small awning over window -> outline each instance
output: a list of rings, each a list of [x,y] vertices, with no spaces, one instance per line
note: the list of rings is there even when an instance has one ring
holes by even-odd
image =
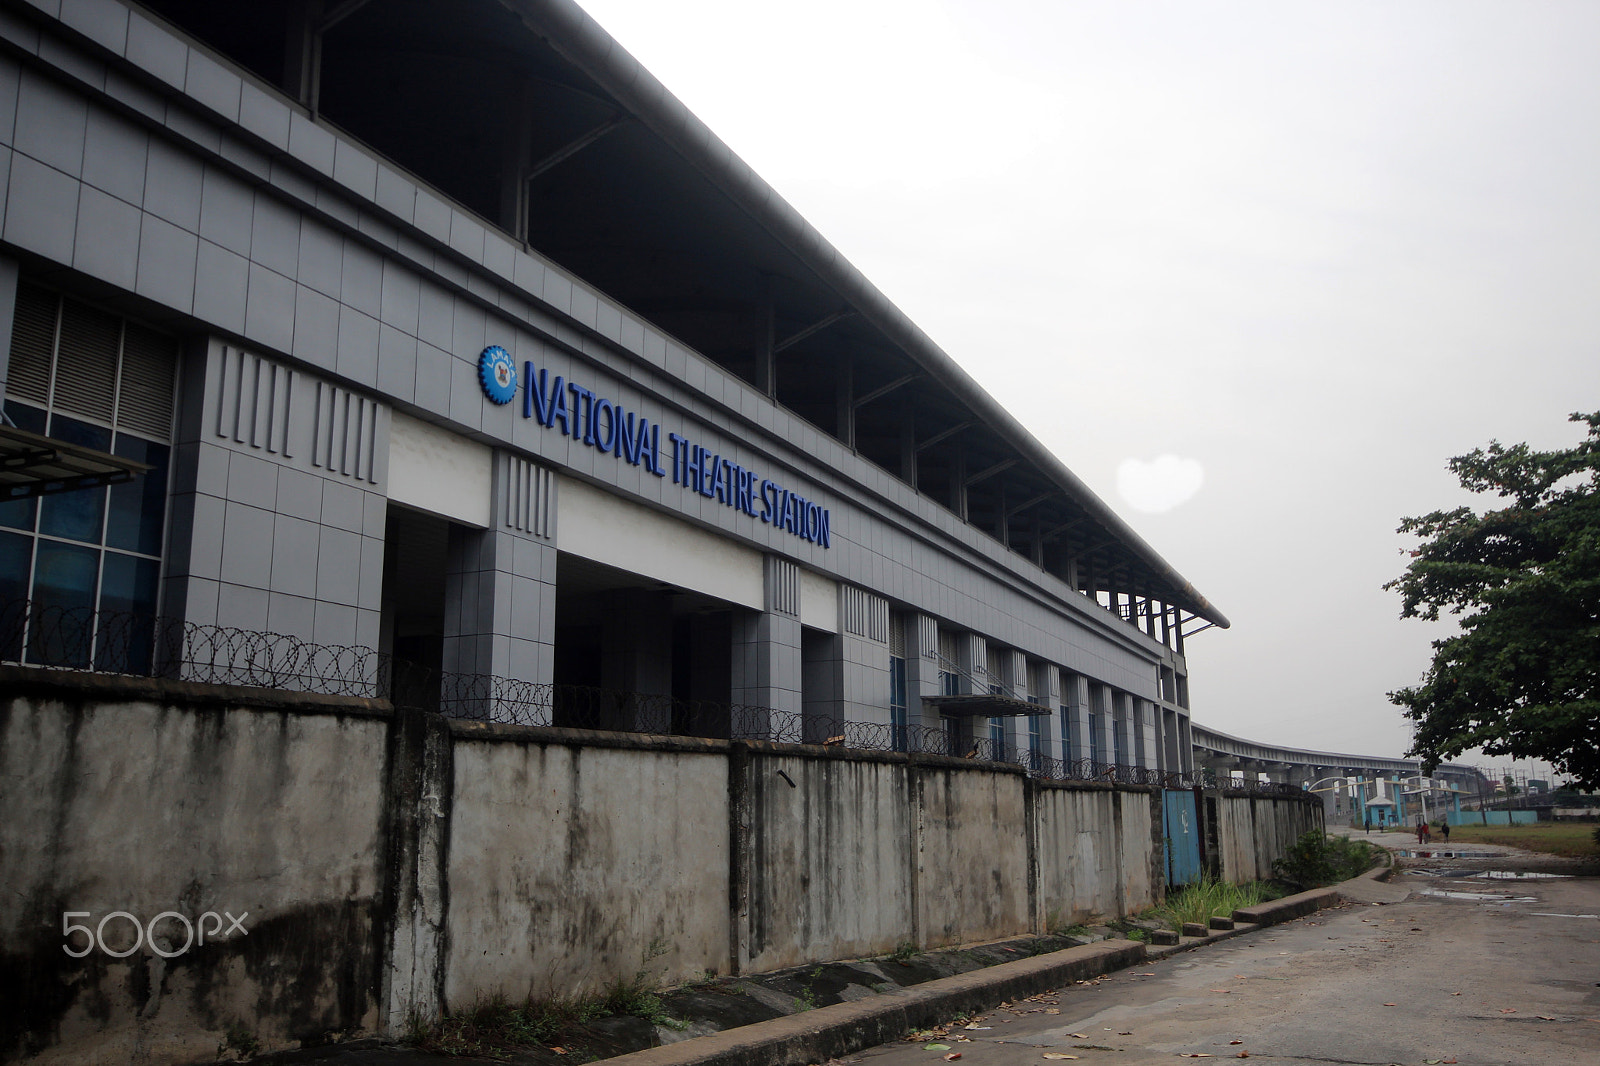
[[[948,695],[923,697],[922,703],[942,715],[953,717],[994,717],[1047,716],[1052,713],[1050,708],[1001,694],[972,694],[968,695]]]
[[[151,469],[148,464],[65,442],[6,425],[0,425],[0,502],[130,481]]]

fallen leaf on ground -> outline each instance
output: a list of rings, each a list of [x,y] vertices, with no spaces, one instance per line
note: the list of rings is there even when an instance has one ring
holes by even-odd
[[[944,1055],[943,1057],[945,1061],[952,1061],[961,1059],[963,1055],[959,1052],[954,1052]]]
[[[1048,1052],[1043,1054],[1043,1058],[1051,1060],[1078,1060],[1079,1056],[1069,1054],[1052,1052]]]
[[[1552,1021],[1556,1020],[1556,1017],[1550,1016],[1539,1015],[1535,1017],[1539,1020],[1543,1020]]]
[[[948,1044],[935,1043],[931,1043],[925,1046],[924,1050],[937,1051],[947,1051],[950,1049]]]
[[[564,1047],[556,1046],[552,1046],[549,1050],[558,1055],[566,1055],[568,1052]]]
[[[1215,1057],[1208,1053],[1188,1053],[1185,1057],[1201,1058],[1210,1057]]]
[[[1241,1051],[1234,1057],[1241,1058],[1247,1058],[1251,1055],[1246,1051]]]
[[[1232,1045],[1238,1045],[1244,1042],[1241,1040],[1231,1040],[1230,1043]]]
[[[1211,989],[1208,991],[1226,994],[1231,994],[1231,989]]]
[[[1086,1034],[1080,1033],[1068,1033],[1067,1035],[1072,1038],[1081,1039],[1086,1039]]]
[[[1502,1008],[1498,1010],[1501,1013],[1514,1013],[1518,1012],[1516,1008]]]
[[[1460,992],[1452,992],[1451,995],[1454,996],[1460,996],[1463,994]]]
[[[1383,1004],[1383,1006],[1388,1007],[1392,1007],[1397,1006],[1397,1003],[1392,1002],[1388,1002]]]
[[[963,1027],[967,1030],[980,1031],[989,1029],[993,1027],[979,1025],[975,1023],[969,1023]]]
[[[1118,1035],[1133,1035],[1132,1031],[1126,1031],[1124,1032],[1118,1032],[1117,1036]]]
[[[1150,971],[1145,973],[1134,973],[1130,976],[1154,976],[1158,975]]]
[[[1044,1010],[1045,1013],[1054,1015],[1058,1015],[1060,1012],[1059,1008],[1049,1007]]]

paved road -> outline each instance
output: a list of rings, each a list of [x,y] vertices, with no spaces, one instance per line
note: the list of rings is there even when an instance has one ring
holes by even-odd
[[[1390,904],[1348,904],[1294,922],[1169,958],[992,1012],[971,1023],[985,1028],[952,1027],[945,1037],[882,1046],[850,1057],[866,1066],[943,1066],[946,1054],[960,1053],[960,1066],[1057,1066],[1046,1054],[1075,1056],[1087,1066],[1172,1063],[1180,1056],[1246,1057],[1262,1065],[1311,1063],[1600,1066],[1600,878],[1506,879],[1472,875],[1514,866],[1515,859],[1414,860],[1394,881],[1411,889],[1408,900]],[[934,1042],[950,1044],[950,1051],[924,1049]]]

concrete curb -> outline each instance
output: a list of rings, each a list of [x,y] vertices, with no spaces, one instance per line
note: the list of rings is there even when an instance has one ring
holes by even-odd
[[[932,1028],[958,1016],[992,1010],[998,1005],[1121,969],[1155,961],[1310,914],[1341,902],[1341,889],[1377,880],[1390,872],[1389,868],[1377,868],[1340,885],[1306,892],[1234,912],[1234,929],[1210,929],[1204,937],[1182,937],[1176,945],[1154,946],[1140,941],[1108,940],[987,967],[858,1000],[836,1004],[604,1059],[603,1066],[804,1066],[838,1058],[869,1047],[897,1041],[913,1030]],[[332,1058],[360,1063],[396,1063],[441,1064],[456,1060],[397,1047],[387,1041],[361,1040],[339,1045],[281,1052],[250,1061],[287,1064]]]
[[[839,1003],[769,1021],[606,1059],[607,1066],[798,1066],[825,1062],[863,1048],[900,1039],[909,1031],[930,1027],[957,1015],[989,1009],[1001,1001],[1012,1000],[1139,963],[1147,956],[1146,946],[1140,941],[1104,941],[936,980],[868,1000]]]
[[[1337,886],[1302,893],[1234,912],[1235,929],[1213,930],[1206,937],[1185,937],[1175,946],[1151,947],[1140,941],[1105,941],[967,972],[864,1000],[846,1002],[606,1059],[605,1066],[804,1066],[838,1058],[868,1047],[898,1040],[912,1030],[932,1027],[959,1015],[992,1009],[1000,1002],[1021,998],[1067,984],[1249,933],[1266,926],[1291,920],[1341,902]]]
[[[1306,915],[1338,903],[1340,898],[1338,886],[1314,889],[1258,905],[1235,910],[1232,916],[1235,921],[1260,926],[1276,924]]]

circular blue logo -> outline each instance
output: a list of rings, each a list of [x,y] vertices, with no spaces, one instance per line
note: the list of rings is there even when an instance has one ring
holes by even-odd
[[[506,349],[498,345],[493,345],[484,349],[480,356],[479,377],[486,397],[496,405],[509,404],[515,397],[517,382],[516,370],[512,358]]]

